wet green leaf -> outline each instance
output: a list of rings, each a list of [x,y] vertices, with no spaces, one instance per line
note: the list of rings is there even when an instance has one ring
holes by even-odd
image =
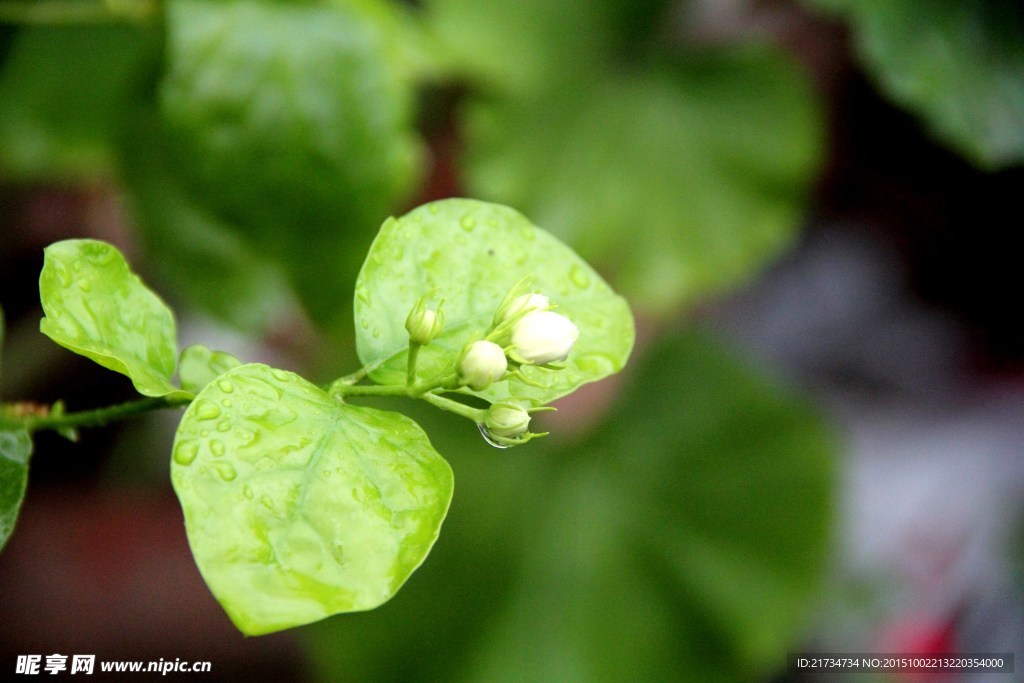
[[[121,122],[121,113],[146,62],[146,57],[153,43],[152,36],[134,26],[120,25],[66,26],[21,28],[0,68],[0,164],[6,173],[22,177],[84,176],[101,172],[110,173],[114,167],[113,141]]]
[[[347,321],[347,308],[340,293],[350,290],[358,265],[377,225],[412,188],[419,175],[420,147],[411,122],[413,92],[406,55],[394,47],[394,26],[381,2],[349,0],[323,5],[232,1],[174,0],[168,4],[168,52],[166,73],[159,87],[160,116],[169,138],[168,161],[174,175],[182,179],[195,204],[251,245],[255,253],[280,260],[314,320],[330,327]]]
[[[851,23],[857,51],[869,71],[891,98],[923,118],[937,136],[982,167],[1008,166],[1024,162],[1024,4],[1013,0],[976,0],[972,2],[936,2],[929,0],[905,0],[897,3],[883,0],[806,0],[808,4],[837,12]]]
[[[481,99],[467,111],[467,183],[474,195],[516,206],[572,246],[592,264],[606,266],[612,281],[639,308],[662,314],[748,276],[787,246],[795,235],[821,153],[822,122],[807,79],[779,51],[748,49],[717,54],[693,55],[674,64],[654,64],[605,78],[564,82],[557,87],[514,97]]]
[[[364,365],[373,369],[370,377],[381,384],[400,384],[405,381],[408,334],[404,326],[406,317],[420,297],[431,293],[444,300],[445,326],[439,337],[421,350],[418,363],[420,377],[430,378],[453,366],[465,343],[480,338],[487,330],[504,295],[525,276],[531,276],[531,287],[542,291],[579,328],[580,337],[561,371],[524,366],[523,373],[544,386],[534,387],[516,378],[499,382],[476,394],[494,402],[512,397],[542,404],[571,392],[584,383],[595,381],[620,370],[628,359],[634,340],[633,319],[627,302],[610,289],[603,279],[569,248],[509,207],[466,199],[448,199],[421,206],[401,218],[387,220],[373,244],[357,281],[355,305],[357,351]]]
[[[171,383],[177,351],[175,320],[168,306],[131,271],[122,254],[112,245],[97,240],[75,239],[55,243],[46,248],[43,268],[40,278],[40,296],[45,316],[40,323],[40,330],[58,344],[130,378],[138,392],[147,396],[162,396],[180,392]]]
[[[29,459],[32,451],[32,443],[30,435],[25,429],[0,427],[0,550],[4,547],[12,532],[26,491]]]
[[[234,355],[221,351],[215,351],[202,344],[196,344],[188,347],[182,351],[178,367],[179,377],[182,387],[186,391],[197,394],[212,381],[229,370],[242,364]]]
[[[252,636],[316,621],[332,614],[371,609],[390,599],[427,555],[438,534],[451,498],[453,481],[450,468],[414,421],[395,413],[342,404],[297,375],[258,364],[238,366],[207,386],[186,411],[174,442],[171,478],[184,511],[187,532],[194,557],[209,587],[239,629]]]

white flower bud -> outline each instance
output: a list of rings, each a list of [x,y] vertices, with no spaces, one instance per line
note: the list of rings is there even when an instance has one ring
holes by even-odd
[[[437,311],[426,307],[425,299],[421,299],[413,308],[407,318],[405,326],[412,343],[423,345],[429,344],[442,331],[444,323],[444,314],[439,305]]]
[[[485,426],[490,436],[502,439],[510,439],[521,436],[527,432],[531,417],[526,410],[516,403],[506,402],[494,403],[488,410],[485,419]]]
[[[529,293],[520,296],[500,307],[495,318],[495,326],[501,323],[534,310],[545,310],[550,304],[549,299],[544,295],[537,293]]]
[[[511,339],[514,355],[528,364],[540,365],[565,360],[579,336],[579,330],[568,318],[552,311],[535,311],[526,314],[513,326]]]
[[[457,367],[458,374],[462,383],[477,391],[483,390],[496,381],[500,380],[507,370],[507,361],[503,349],[495,343],[483,339],[469,344],[464,350],[459,360]]]

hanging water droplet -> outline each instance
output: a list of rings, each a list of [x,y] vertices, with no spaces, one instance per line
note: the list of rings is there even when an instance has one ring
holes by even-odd
[[[198,443],[193,440],[182,440],[175,446],[173,454],[173,459],[178,465],[187,466],[194,462],[198,454],[199,448]]]
[[[479,422],[477,425],[480,432],[486,442],[490,445],[499,449],[507,449],[509,446],[498,443],[494,439],[490,434],[485,424]]]

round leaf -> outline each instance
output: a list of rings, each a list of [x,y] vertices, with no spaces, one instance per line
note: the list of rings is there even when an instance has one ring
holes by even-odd
[[[371,368],[371,378],[381,384],[400,384],[405,381],[408,334],[403,323],[419,298],[432,292],[444,302],[445,326],[440,336],[420,351],[418,366],[421,377],[432,377],[452,367],[464,345],[486,332],[504,295],[527,275],[532,289],[540,289],[579,329],[579,338],[563,369],[555,370],[524,366],[523,372],[540,387],[515,379],[501,381],[476,394],[492,402],[512,398],[542,404],[569,393],[584,383],[595,381],[620,370],[628,359],[634,340],[633,320],[627,301],[615,293],[593,269],[572,250],[514,210],[504,206],[465,199],[448,199],[421,206],[400,219],[388,219],[374,242],[357,281],[355,304],[357,352],[364,365]]]
[[[209,587],[239,629],[252,636],[309,623],[336,613],[371,609],[389,600],[426,557],[438,534],[452,496],[452,472],[415,422],[399,414],[342,404],[297,375],[256,363],[237,367],[205,387],[183,416],[173,447],[172,482],[182,505],[189,541],[197,563]]]
[[[40,297],[45,315],[40,324],[40,330],[58,344],[130,378],[139,393],[152,397],[181,393],[170,382],[174,371],[176,354],[176,328],[172,312],[161,299],[144,285],[138,276],[131,272],[122,254],[112,245],[97,240],[77,239],[58,242],[45,249],[44,265],[40,278]]]

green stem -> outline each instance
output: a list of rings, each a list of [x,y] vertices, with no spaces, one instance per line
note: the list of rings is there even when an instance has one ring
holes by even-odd
[[[410,341],[408,356],[407,371],[407,377],[406,386],[411,388],[415,385],[417,358],[422,345],[416,342]]]
[[[154,397],[124,403],[97,409],[70,413],[44,415],[32,414],[18,415],[0,407],[0,425],[23,428],[30,432],[42,430],[56,430],[71,428],[100,426],[136,415],[158,409],[180,407],[188,404],[192,399],[182,398]]]
[[[478,424],[483,423],[486,417],[486,411],[482,409],[477,409],[462,403],[434,393],[427,393],[420,396],[421,399],[437,407],[469,419]]]

